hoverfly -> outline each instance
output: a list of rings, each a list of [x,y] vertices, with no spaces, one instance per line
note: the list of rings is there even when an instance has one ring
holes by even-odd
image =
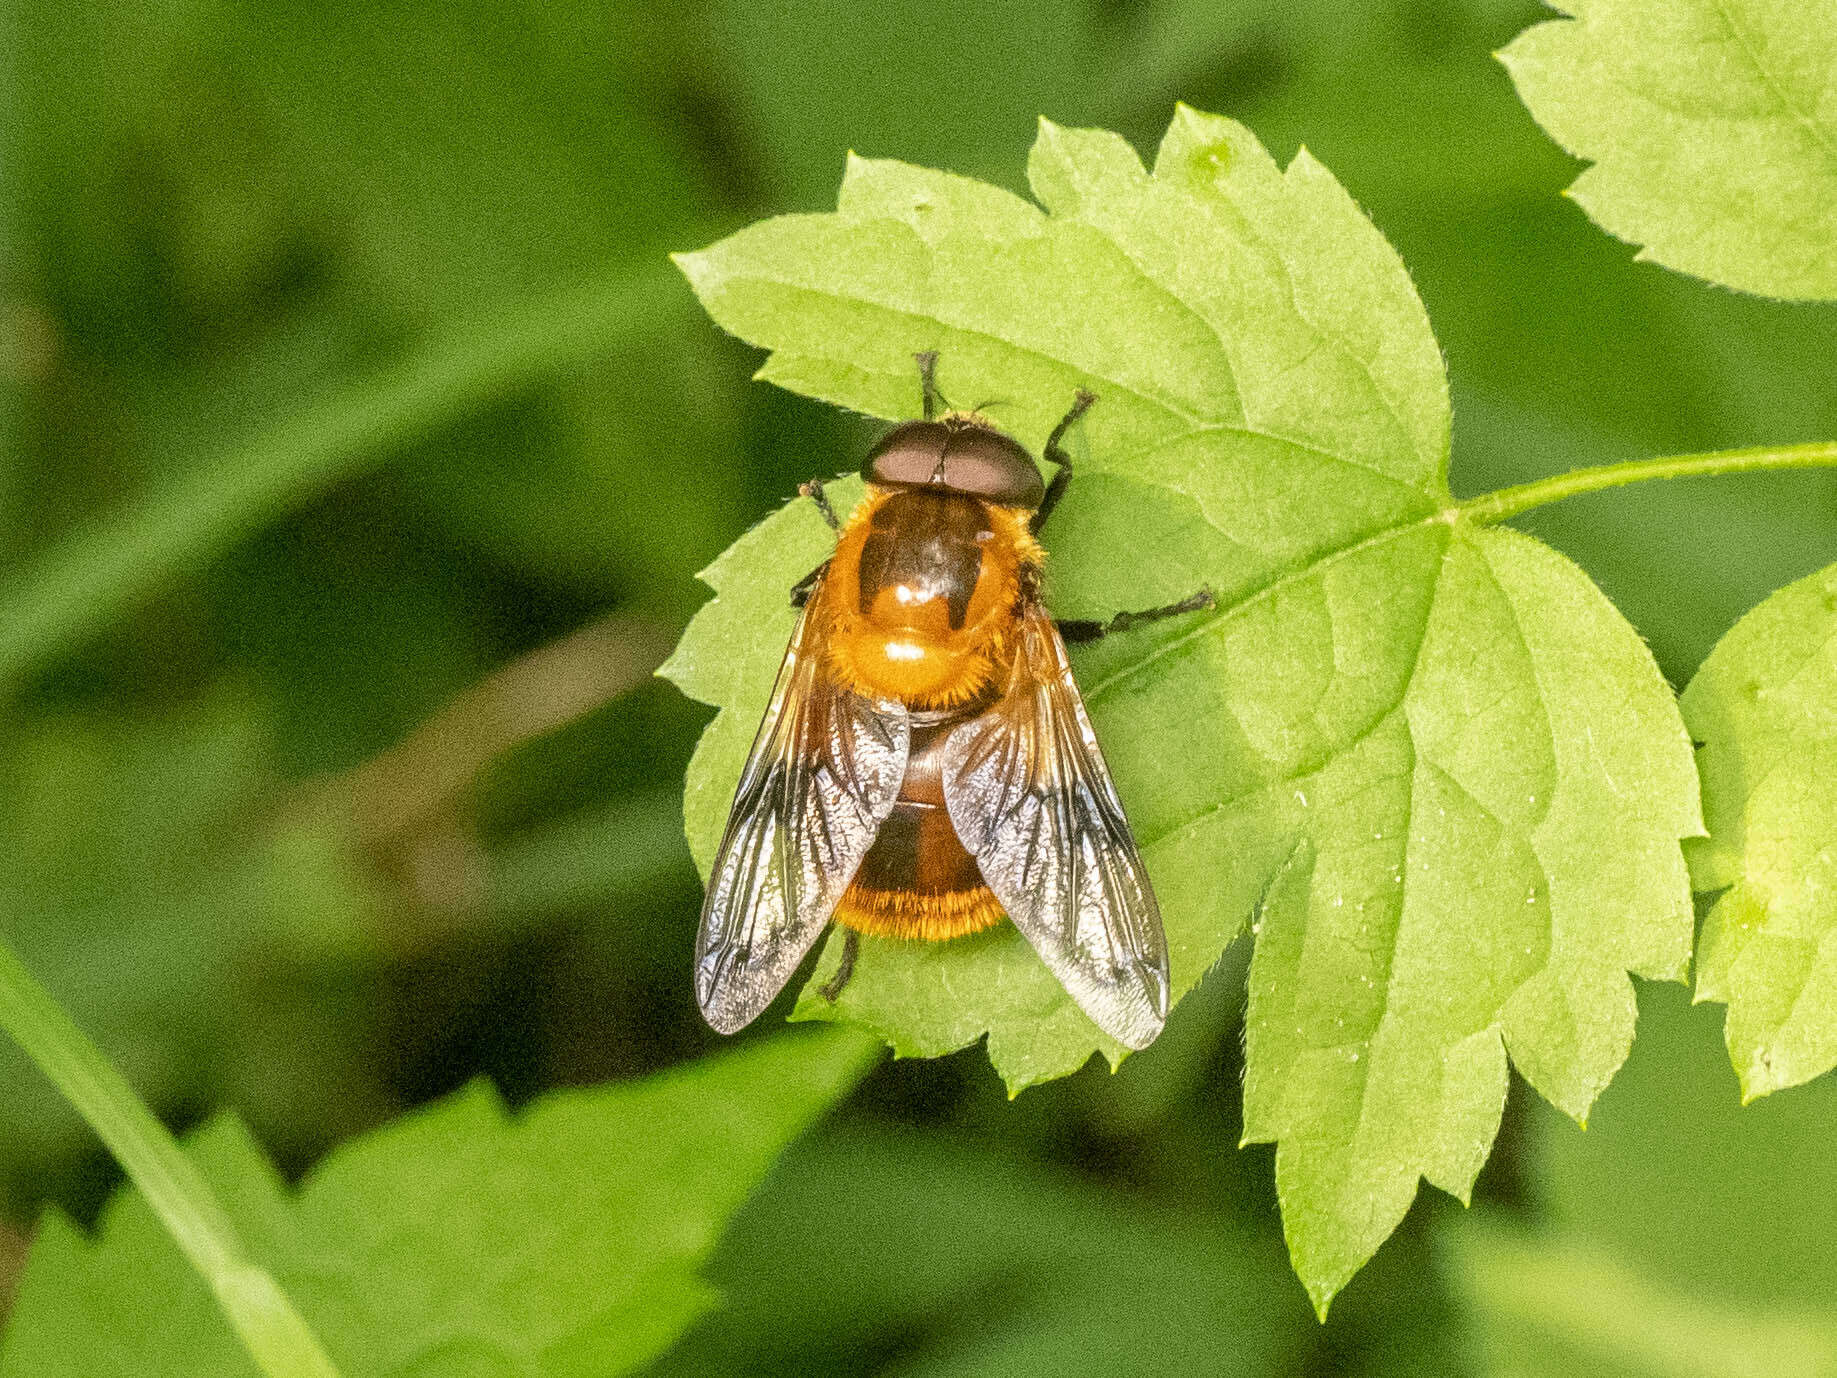
[[[1049,487],[1027,449],[975,411],[939,413],[935,353],[918,354],[925,419],[899,424],[873,448],[861,469],[867,492],[846,524],[839,522],[816,482],[802,486],[838,534],[834,554],[791,591],[799,617],[741,779],[707,889],[697,942],[696,993],[706,1021],[725,1034],[749,1024],[782,989],[832,919],[848,933],[840,969],[822,993],[833,1000],[852,972],[860,936],[945,941],[1011,919],[1078,1005],[1108,1034],[1133,1049],[1148,1046],[1163,1028],[1169,1003],[1168,954],[1158,906],[1071,671],[1064,639],[1087,640],[1136,622],[1213,606],[1210,592],[1105,624],[1053,622],[1039,597],[1044,554],[1036,538],[1071,480],[1063,436],[1096,399],[1082,389],[1043,450],[1057,467]]]

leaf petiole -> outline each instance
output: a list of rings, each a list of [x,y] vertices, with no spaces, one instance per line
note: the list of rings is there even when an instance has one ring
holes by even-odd
[[[240,1339],[267,1378],[338,1378],[338,1372],[312,1331],[271,1275],[248,1257],[235,1228],[200,1173],[116,1069],[4,942],[0,942],[0,1023],[102,1139],[194,1267],[206,1280]]]
[[[1649,480],[1714,476],[1723,474],[1837,466],[1837,440],[1782,446],[1763,446],[1654,458],[1585,468],[1480,495],[1457,504],[1461,516],[1478,525],[1491,525],[1537,507],[1582,494]]]

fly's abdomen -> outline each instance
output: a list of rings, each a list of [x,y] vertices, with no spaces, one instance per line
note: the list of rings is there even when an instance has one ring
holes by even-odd
[[[907,770],[897,803],[879,831],[835,913],[836,923],[875,936],[938,941],[987,929],[1004,918],[1003,908],[986,886],[977,863],[958,838],[945,805],[936,755],[950,724],[914,729]]]

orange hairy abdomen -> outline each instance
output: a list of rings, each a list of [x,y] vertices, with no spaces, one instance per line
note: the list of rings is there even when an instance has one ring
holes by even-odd
[[[845,894],[834,914],[835,922],[870,936],[919,941],[945,941],[983,931],[1005,918],[1003,907],[986,886],[964,893],[928,894],[908,892],[885,892],[854,884]]]
[[[1001,921],[1004,909],[985,883],[974,857],[961,844],[948,811],[943,787],[942,752],[955,720],[916,726],[899,796],[834,913],[837,923],[875,936],[938,941],[978,931]]]

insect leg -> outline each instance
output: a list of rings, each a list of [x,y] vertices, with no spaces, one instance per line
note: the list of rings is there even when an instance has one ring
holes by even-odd
[[[802,608],[808,601],[817,584],[828,567],[829,562],[825,561],[796,582],[790,592],[790,603],[793,608]]]
[[[842,956],[836,971],[832,978],[819,988],[819,994],[832,1005],[852,977],[860,945],[860,935],[855,929],[846,929]]]
[[[1217,602],[1209,588],[1203,588],[1197,593],[1170,605],[1138,611],[1120,613],[1106,623],[1083,620],[1057,620],[1056,625],[1062,637],[1068,644],[1087,643],[1132,627],[1187,613],[1214,608]]]
[[[800,484],[798,491],[800,495],[810,498],[816,505],[821,515],[832,530],[839,530],[841,522],[827,498],[822,480],[812,479]]]
[[[1094,394],[1082,388],[1076,392],[1072,407],[1054,428],[1043,449],[1043,457],[1055,465],[1056,470],[1040,505],[1031,518],[1030,529],[1035,535],[1039,532],[1069,486],[1072,473],[1072,460],[1061,444],[1066,433],[1097,400]]]
[[[935,378],[938,353],[933,349],[914,354],[919,371],[923,403],[923,419],[931,420],[940,408],[948,410],[949,405],[937,387]]]

